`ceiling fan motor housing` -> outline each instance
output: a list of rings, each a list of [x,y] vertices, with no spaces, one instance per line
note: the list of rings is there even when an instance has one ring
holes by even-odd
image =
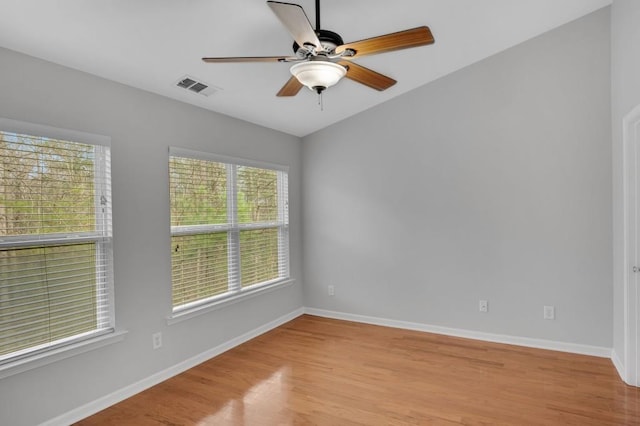
[[[344,44],[342,37],[338,34],[332,31],[320,29],[316,31],[318,38],[322,45],[323,49],[329,53],[333,53],[335,50],[335,48]],[[297,42],[293,42],[293,50],[296,55],[300,49],[303,49],[304,53],[308,51],[306,47],[301,47]],[[316,47],[316,51],[318,50]]]

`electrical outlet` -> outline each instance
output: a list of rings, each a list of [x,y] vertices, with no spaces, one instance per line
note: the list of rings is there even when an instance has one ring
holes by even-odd
[[[153,349],[155,350],[159,349],[162,345],[162,336],[160,332],[158,332],[153,334],[152,335],[152,341]]]
[[[485,313],[489,312],[488,311],[488,301],[486,300],[480,300],[479,303],[479,311]]]
[[[334,296],[335,294],[335,290],[334,285],[328,285],[328,295],[330,296]]]
[[[555,318],[555,307],[553,306],[544,306],[543,317],[546,320],[554,320]]]

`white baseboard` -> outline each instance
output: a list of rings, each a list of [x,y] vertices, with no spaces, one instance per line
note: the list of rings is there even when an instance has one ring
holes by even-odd
[[[425,332],[492,342],[602,357],[611,359],[621,376],[624,377],[624,366],[615,352],[610,348],[585,345],[488,333],[410,322],[310,308],[299,308],[294,311],[235,338],[130,385],[45,422],[40,426],[51,426],[68,425],[83,419],[168,379],[273,329],[304,314],[336,319]]]
[[[626,369],[624,364],[620,358],[615,350],[616,349],[613,349],[611,354],[611,358],[614,365],[618,373],[622,380],[626,382]]]
[[[427,332],[432,333],[492,342],[572,353],[587,355],[605,358],[611,358],[613,349],[609,348],[530,338],[488,333],[417,323],[367,316],[325,310],[313,308],[305,308],[304,312],[310,315],[390,327]]]
[[[40,426],[50,426],[69,425],[85,418],[111,406],[193,367],[273,329],[305,313],[303,307],[292,312],[215,347],[130,385],[43,423]]]

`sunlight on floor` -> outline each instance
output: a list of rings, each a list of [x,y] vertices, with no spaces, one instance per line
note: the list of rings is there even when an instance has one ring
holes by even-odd
[[[270,418],[277,419],[280,423],[287,415],[282,411],[286,410],[290,387],[288,383],[290,374],[290,367],[282,367],[266,379],[252,387],[247,391],[242,399],[231,399],[215,413],[199,421],[196,426],[208,426],[222,424],[231,420],[237,423],[250,425],[263,423]]]

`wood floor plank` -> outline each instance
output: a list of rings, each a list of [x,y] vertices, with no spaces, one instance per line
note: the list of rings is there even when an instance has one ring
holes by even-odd
[[[622,383],[609,359],[484,342],[420,332],[389,328],[304,315],[292,321],[80,422],[79,426],[102,425],[464,425],[640,425],[640,390]]]

